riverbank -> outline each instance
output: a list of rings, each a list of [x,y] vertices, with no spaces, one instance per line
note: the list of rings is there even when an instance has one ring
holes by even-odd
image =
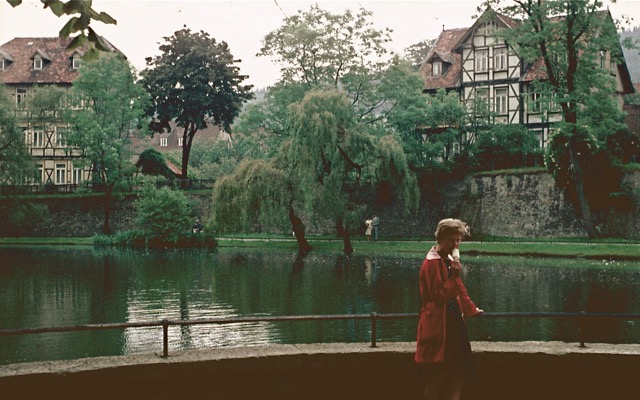
[[[574,239],[550,239],[526,241],[522,239],[497,238],[491,241],[470,241],[461,243],[461,251],[467,255],[482,255],[569,258],[580,258],[602,260],[640,260],[640,242],[624,240],[578,241]],[[409,239],[381,240],[376,242],[371,242],[356,237],[351,241],[357,253],[394,255],[407,253],[424,254],[434,242],[432,239],[413,238]],[[290,251],[297,251],[297,245],[294,238],[273,235],[269,236],[224,237],[216,239],[220,248],[279,249]],[[46,238],[0,238],[0,245],[43,245],[92,246],[93,238],[44,237]],[[341,238],[317,237],[311,236],[307,239],[315,251],[342,252],[343,243]]]
[[[289,345],[225,348],[177,352],[165,358],[152,354],[21,364],[0,366],[0,392],[10,397],[27,399],[46,397],[73,399],[112,399],[116,398],[163,399],[191,398],[266,399],[420,399],[422,388],[412,358],[416,343],[380,343],[376,349],[365,343]],[[632,398],[637,395],[634,383],[640,360],[640,345],[620,345],[592,344],[583,349],[576,343],[550,342],[516,342],[504,343],[472,342],[475,371],[466,388],[466,399],[578,399]]]

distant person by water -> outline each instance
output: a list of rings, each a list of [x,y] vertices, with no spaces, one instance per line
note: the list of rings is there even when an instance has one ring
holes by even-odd
[[[373,226],[373,237],[374,241],[377,241],[379,232],[380,218],[375,214],[373,214],[372,224]]]
[[[414,359],[418,366],[421,378],[425,387],[424,400],[447,399],[456,400],[460,398],[465,382],[472,371],[471,349],[465,319],[478,315],[484,311],[477,308],[470,298],[460,276],[462,268],[459,258],[459,246],[463,236],[468,235],[468,226],[463,221],[455,219],[445,219],[439,222],[435,234],[437,244],[430,249],[420,269],[419,276],[419,285],[422,304],[417,332],[417,346]]]
[[[365,222],[365,228],[366,226],[365,232],[365,236],[366,236],[368,241],[370,242],[371,240],[372,231],[373,227],[373,223],[371,218],[368,218]]]
[[[193,233],[201,233],[203,230],[203,226],[200,221],[199,219],[196,219],[192,228]]]

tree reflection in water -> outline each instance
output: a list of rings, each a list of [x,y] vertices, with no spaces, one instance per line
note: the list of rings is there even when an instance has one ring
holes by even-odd
[[[97,251],[91,248],[0,248],[0,327],[11,329],[173,319],[225,318],[239,316],[255,316],[414,313],[419,311],[418,272],[423,257],[414,255],[388,256],[377,254],[359,254],[348,256],[313,251],[304,257],[298,257],[295,251],[283,252],[221,249],[217,252],[177,251],[165,252]],[[598,261],[509,257],[465,257],[465,283],[474,301],[487,312],[592,312],[640,313],[640,264],[628,262],[611,264]],[[170,327],[170,350],[230,346],[260,345],[270,343],[365,342],[370,340],[370,322],[351,321],[255,323]],[[162,328],[30,335],[0,338],[0,363],[123,354],[161,352]],[[472,340],[513,341],[520,340],[577,340],[577,322],[543,318],[521,319],[477,319],[468,322]],[[640,343],[640,335],[633,322],[600,319],[588,322],[587,329],[599,342]],[[417,320],[379,320],[378,341],[414,341]]]

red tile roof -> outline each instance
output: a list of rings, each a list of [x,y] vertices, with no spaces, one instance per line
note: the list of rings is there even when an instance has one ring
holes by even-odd
[[[71,42],[70,38],[49,37],[47,38],[15,38],[0,46],[0,56],[13,62],[7,64],[6,70],[0,70],[0,80],[6,84],[13,84],[26,83],[30,84],[45,83],[62,83],[71,84],[78,74],[78,70],[72,69],[72,62],[71,58],[76,51],[81,57],[84,53],[82,49],[66,50],[67,45]],[[45,60],[42,70],[33,70],[33,58],[34,54],[38,54]],[[112,46],[112,51],[120,53],[116,48]]]
[[[454,46],[460,39],[467,32],[468,28],[462,28],[460,29],[444,30],[438,38],[433,48],[424,60],[420,69],[421,74],[425,83],[425,89],[452,88],[458,86],[461,76],[461,55],[452,52]],[[432,76],[432,66],[430,62],[437,58],[449,64],[444,74],[437,76]]]

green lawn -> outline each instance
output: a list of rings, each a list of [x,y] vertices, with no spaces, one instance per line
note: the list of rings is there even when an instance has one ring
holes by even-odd
[[[579,257],[599,259],[635,259],[640,260],[640,243],[625,241],[584,241],[579,242],[574,239],[545,239],[544,243],[540,238],[533,242],[510,241],[502,237],[500,241],[462,242],[461,252],[469,254],[514,255],[546,257]],[[425,254],[435,241],[422,239],[369,242],[357,237],[351,241],[356,252],[396,254],[401,253],[412,253]],[[296,243],[292,239],[284,241],[282,237],[257,237],[253,236],[231,240],[220,239],[219,247],[272,248],[296,249]],[[340,252],[342,248],[342,240],[336,239],[309,237],[308,240],[314,249]]]
[[[468,254],[503,255],[518,255],[542,257],[577,257],[597,259],[640,260],[640,242],[606,240],[598,241],[579,241],[560,238],[556,239],[538,239],[527,242],[499,238],[494,241],[477,241],[463,242],[461,246],[461,252]],[[360,237],[356,237],[351,241],[356,253],[376,254],[381,253],[392,255],[408,253],[425,254],[434,243],[434,240],[414,239],[383,240],[376,242],[368,242]],[[284,237],[280,235],[252,235],[244,236],[226,237],[219,240],[219,247],[230,248],[278,249],[295,251],[297,247],[295,240],[291,237]],[[57,238],[0,238],[0,245],[92,245],[93,241],[92,237],[84,238],[74,238],[61,237]],[[318,237],[312,236],[307,239],[315,250],[341,253],[343,244],[341,239],[333,237]]]

